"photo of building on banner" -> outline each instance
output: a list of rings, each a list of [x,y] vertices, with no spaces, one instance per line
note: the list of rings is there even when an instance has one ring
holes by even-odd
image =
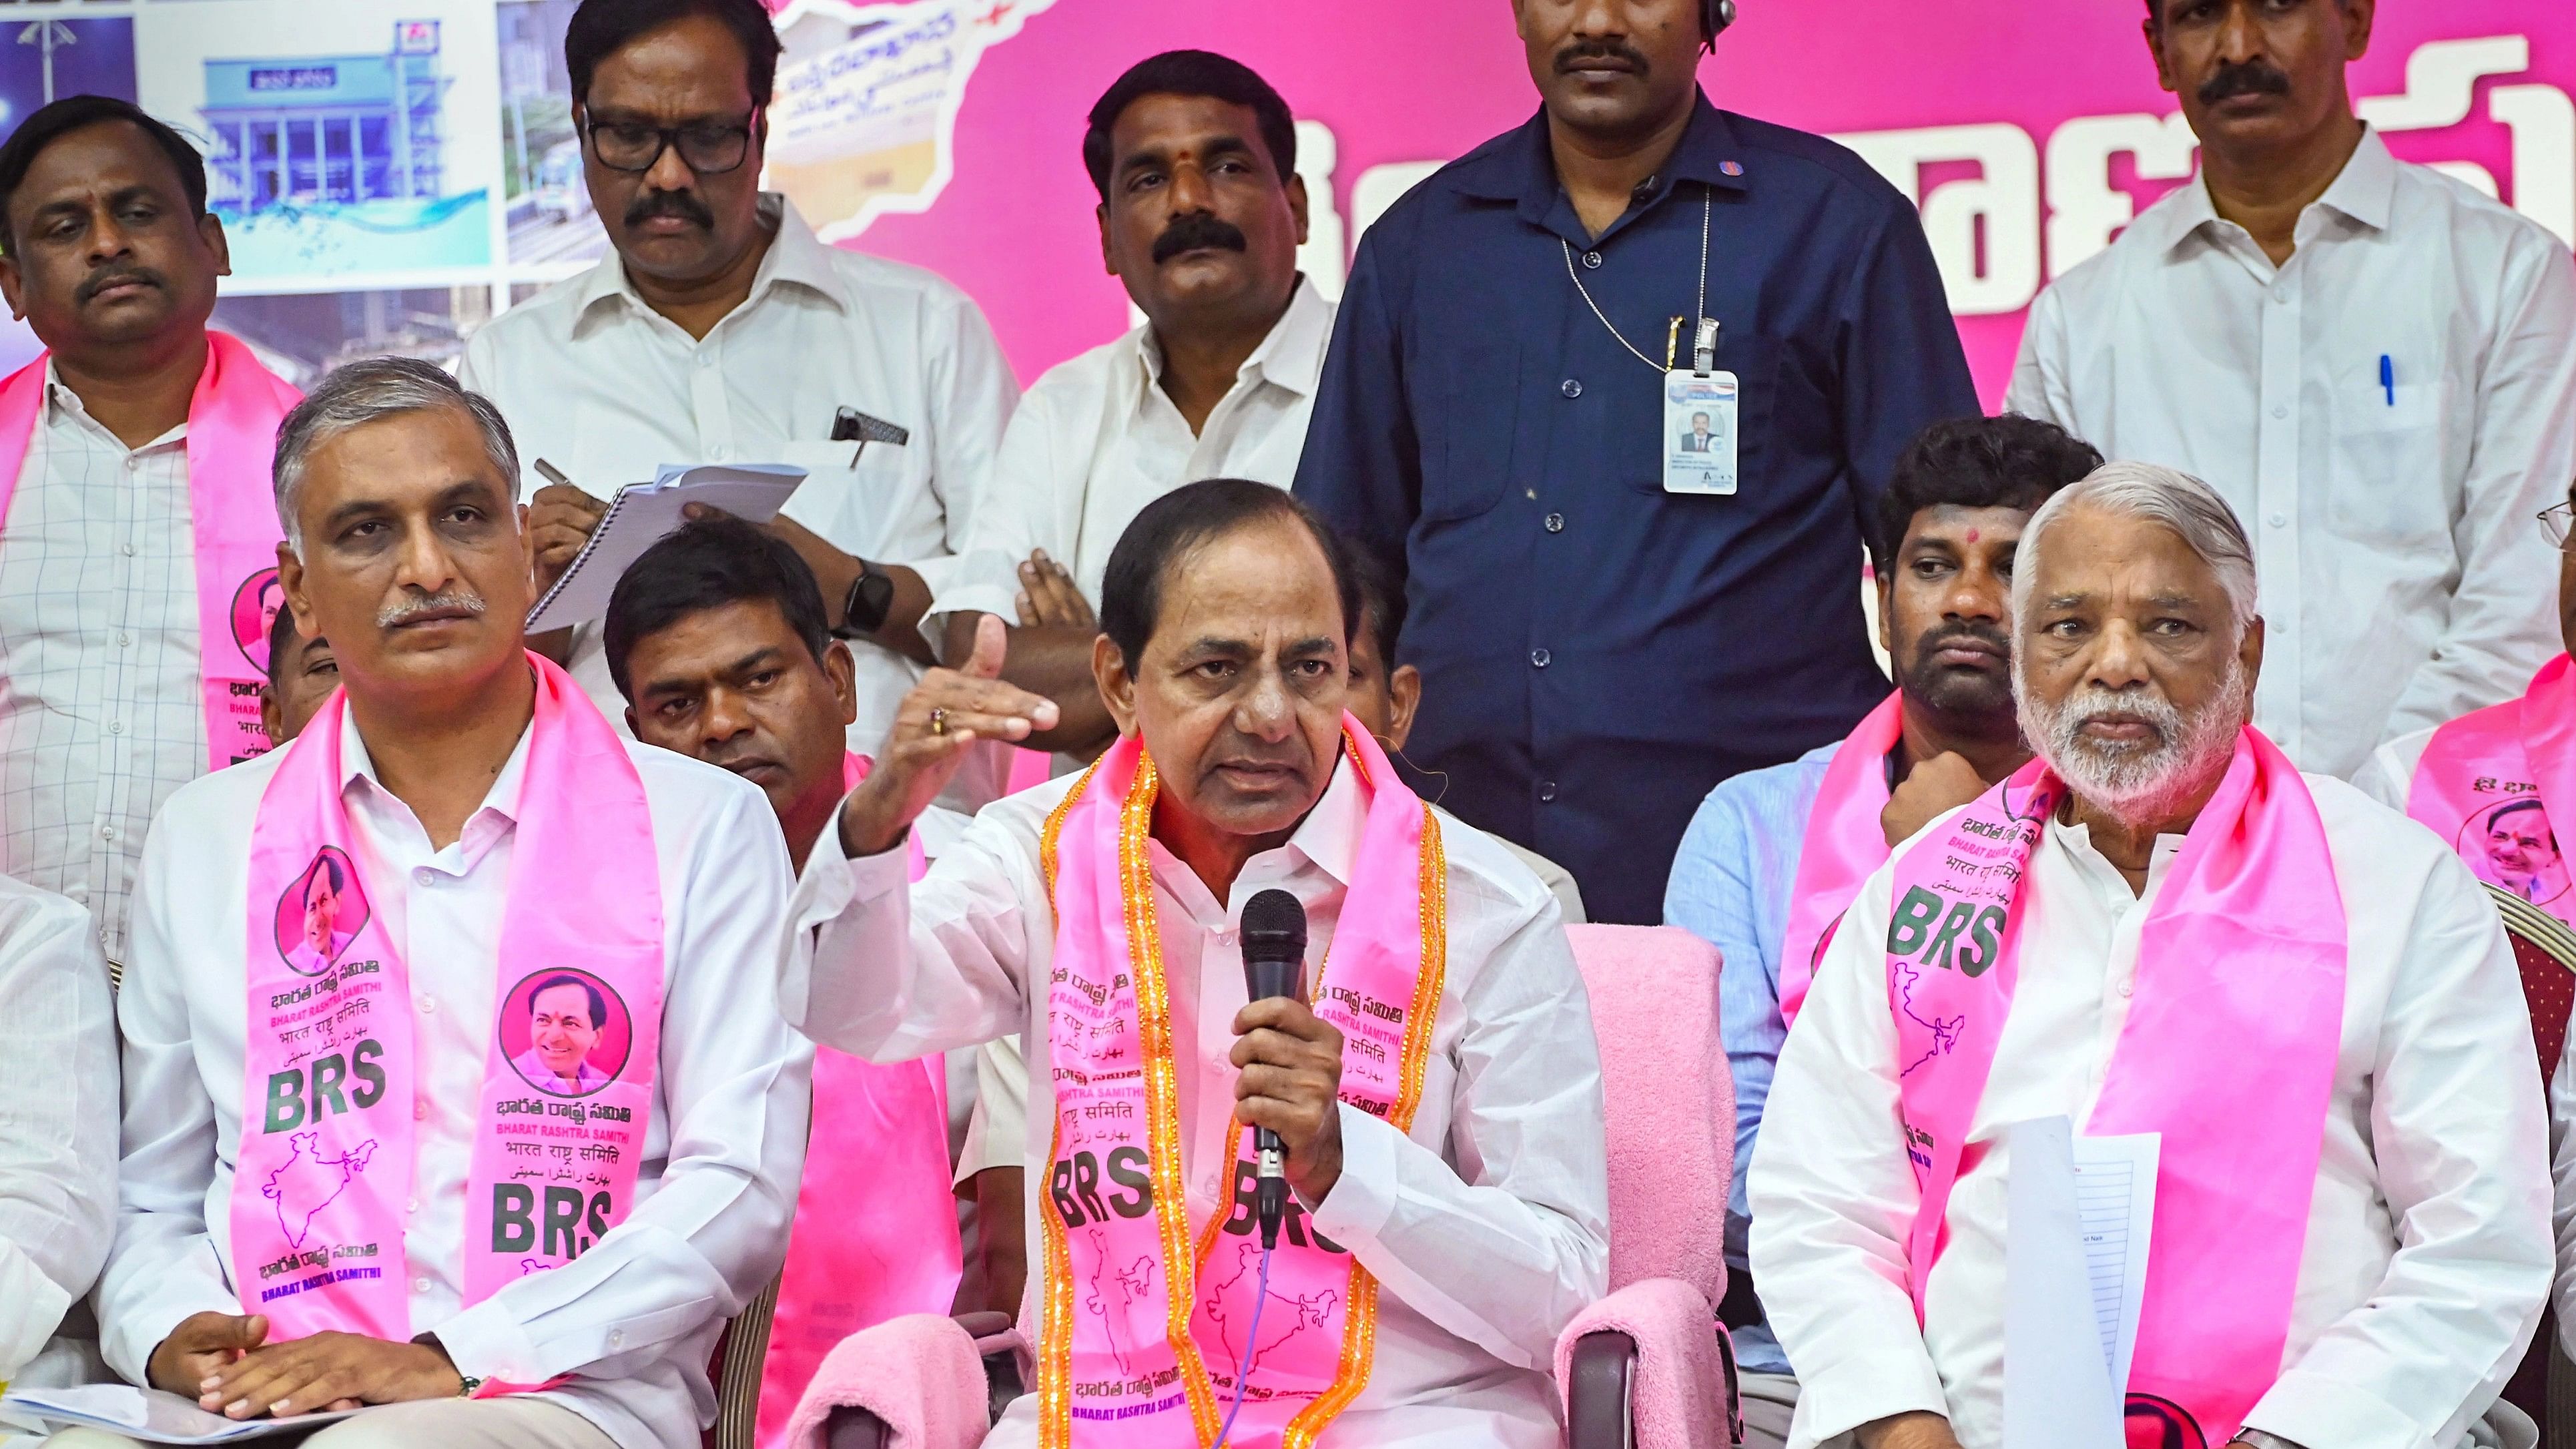
[[[498,168],[494,6],[469,0],[340,0],[328,6],[159,5],[138,12],[135,46],[140,104],[196,135],[206,152],[210,207],[224,222],[233,262],[232,290],[302,290],[376,280],[416,283],[472,271],[480,280],[494,262],[496,221],[492,199]]]

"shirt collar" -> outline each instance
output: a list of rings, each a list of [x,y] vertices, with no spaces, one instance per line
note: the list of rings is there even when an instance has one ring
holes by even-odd
[[[518,821],[527,757],[533,732],[533,721],[522,733],[477,810],[468,819],[459,841],[462,846],[487,833],[478,828],[489,814],[496,821],[514,826]],[[353,791],[372,794],[400,812],[401,818],[413,818],[410,808],[380,782],[354,714],[342,706],[341,787],[344,799]]]
[[[137,454],[172,445],[184,440],[188,428],[184,420],[163,434],[138,448],[129,449],[90,414],[77,394],[62,381],[52,358],[47,355],[45,375],[45,403],[47,419],[51,423],[72,420],[103,437],[121,451]]]
[[[794,206],[782,193],[762,192],[758,204],[763,223],[774,228],[773,239],[755,275],[754,285],[743,307],[756,306],[773,286],[788,282],[808,289],[846,313],[852,305],[833,265],[832,248],[821,242]],[[583,279],[575,311],[576,318],[587,318],[597,305],[614,297],[642,310],[647,305],[633,287],[621,255],[612,249]]]
[[[1323,358],[1333,325],[1333,306],[1322,298],[1310,280],[1299,273],[1286,310],[1238,371],[1237,384],[1269,382],[1302,396],[1311,396],[1318,385]],[[1142,387],[1149,389],[1158,386],[1164,360],[1154,328],[1149,322],[1136,330]]]
[[[2325,207],[2375,231],[2386,230],[2392,215],[2400,166],[2375,128],[2366,126],[2359,144],[2336,179],[2314,205]],[[2219,219],[2207,189],[2205,172],[2200,172],[2159,212],[2164,234],[2154,238],[2158,252],[2167,254]]]
[[[2066,852],[2080,873],[2104,896],[2120,901],[2135,900],[2142,903],[2152,900],[2188,837],[2178,834],[2159,834],[2152,843],[2147,883],[2143,892],[2133,892],[2125,876],[2093,843],[2088,825],[2067,822],[2053,812],[2048,822],[2050,838]]]
[[[1459,167],[1453,183],[1467,195],[1493,201],[1514,201],[1522,215],[1536,222],[1546,217],[1560,191],[1550,146],[1547,115],[1543,105],[1532,118]],[[1737,137],[1726,114],[1715,107],[1702,91],[1696,94],[1690,120],[1671,158],[1641,189],[1640,204],[1659,199],[1684,180],[1739,193],[1750,188],[1750,175]]]
[[[1346,747],[1341,752],[1326,790],[1294,832],[1287,844],[1346,887],[1351,886],[1366,813]]]

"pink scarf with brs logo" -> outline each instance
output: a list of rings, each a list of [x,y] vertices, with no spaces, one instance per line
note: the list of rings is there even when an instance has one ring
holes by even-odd
[[[765,1359],[756,1440],[765,1447],[783,1444],[795,1408],[824,1358],[844,1337],[901,1315],[950,1313],[962,1274],[962,1253],[951,1186],[944,1059],[936,1055],[883,1066],[817,1044],[806,1165]],[[845,760],[844,792],[856,788],[871,769],[867,757],[850,753]],[[918,828],[909,835],[910,875],[919,881],[926,864]]]
[[[2428,743],[2408,789],[2407,814],[2440,834],[2483,882],[2528,901],[2562,921],[2576,926],[2576,893],[2554,829],[2552,810],[2576,810],[2576,667],[2564,653],[2540,669],[2523,697],[2462,716],[2439,728]]]
[[[1193,1232],[1184,1195],[1175,1045],[1146,847],[1159,780],[1136,735],[1110,748],[1048,821],[1042,852],[1057,920],[1044,1059],[1055,1089],[1055,1121],[1041,1206],[1044,1293],[1038,1350],[1039,1442],[1044,1448],[1199,1449],[1215,1440],[1248,1357],[1248,1380],[1231,1447],[1308,1446],[1364,1387],[1372,1361],[1378,1283],[1343,1249],[1314,1232],[1293,1202],[1271,1261],[1257,1344],[1245,1344],[1261,1294],[1252,1221],[1248,1129],[1233,1123],[1234,1200]],[[1370,734],[1346,715],[1343,760],[1367,801],[1356,866],[1324,959],[1308,989],[1316,1015],[1345,1034],[1341,1100],[1408,1131],[1416,1105],[1446,966],[1445,863],[1437,820],[1397,778]]]
[[[250,845],[245,1098],[230,1209],[234,1277],[243,1312],[269,1315],[273,1342],[333,1329],[401,1342],[411,1337],[405,1238],[419,1092],[410,974],[370,894],[393,887],[355,841],[342,798],[343,693],[335,693],[288,751],[262,795]],[[664,976],[664,924],[652,823],[638,774],[619,739],[560,668],[530,654],[536,688],[497,963],[499,979],[467,1188],[463,1300],[470,1306],[526,1275],[563,1265],[592,1247],[631,1211],[654,1091]]]
[[[191,400],[185,441],[197,595],[203,696],[210,768],[220,768],[266,751],[258,694],[266,678],[269,623],[282,599],[277,585],[276,546],[282,540],[270,481],[277,428],[301,394],[263,368],[245,345],[224,333],[208,331],[208,360]],[[0,382],[0,521],[4,521],[39,425],[50,357],[42,355]]]
[[[1793,1025],[1811,985],[1816,964],[1861,885],[1885,862],[1888,852],[1880,816],[1890,802],[1886,759],[1902,737],[1902,694],[1893,693],[1855,728],[1831,758],[1810,812],[1794,881],[1778,970],[1779,998],[1784,1025]]]
[[[2142,928],[2133,997],[2085,1132],[2090,1135],[2163,1134],[2147,1278],[2128,1391],[2131,1416],[2182,1416],[2209,1446],[2227,1442],[2280,1372],[2340,1042],[2348,927],[2322,826],[2303,779],[2272,743],[2248,727],[2217,790],[2192,825]],[[1901,1126],[1921,1195],[1909,1242],[1910,1290],[1920,1317],[1929,1273],[1946,1240],[1946,1203],[1966,1160],[1984,1148],[1967,1140],[2017,984],[2030,855],[2067,791],[2036,759],[1899,858],[1886,949],[1889,999],[1899,1039]]]

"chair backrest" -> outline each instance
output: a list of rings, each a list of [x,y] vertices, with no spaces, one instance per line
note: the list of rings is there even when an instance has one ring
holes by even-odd
[[[753,1449],[760,1394],[780,1282],[776,1276],[727,1325],[717,1346],[713,1373],[719,1404],[718,1420],[701,1436],[706,1449]]]
[[[1724,1219],[1733,1170],[1734,1098],[1731,1076],[1719,1033],[1719,952],[1681,928],[1578,924],[1565,929],[1588,992],[1600,1050],[1610,1191],[1610,1288],[1650,1278],[1676,1277],[1699,1288],[1713,1309],[1725,1296]]]
[[[2576,931],[2526,900],[2489,886],[2487,891],[2498,906],[2521,973],[2544,1083],[2554,1074],[2564,1047],[2572,1006],[2576,1006]]]

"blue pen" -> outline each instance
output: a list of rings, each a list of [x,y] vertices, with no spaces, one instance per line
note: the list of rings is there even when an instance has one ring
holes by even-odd
[[[2379,362],[2379,371],[2380,383],[2385,393],[2388,407],[2393,408],[2395,403],[2393,362],[2390,355],[2383,354]]]

